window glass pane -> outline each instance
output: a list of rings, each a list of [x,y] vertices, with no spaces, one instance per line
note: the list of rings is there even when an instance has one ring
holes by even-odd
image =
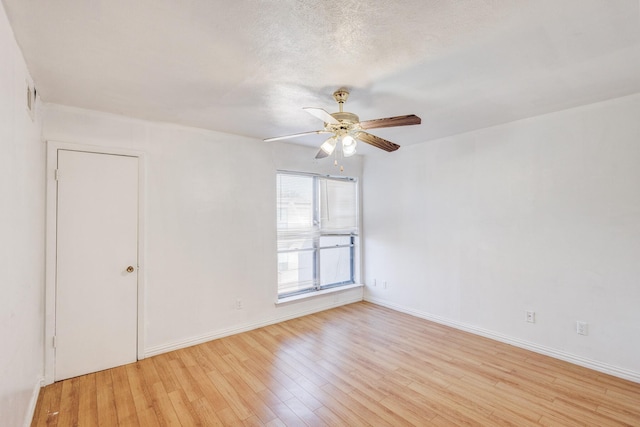
[[[313,250],[305,251],[281,253],[278,254],[278,293],[280,294],[300,291],[314,287],[314,259],[315,255]]]
[[[313,222],[313,177],[284,174],[278,174],[277,179],[278,179],[277,188],[278,193],[277,198],[277,225],[278,231],[299,231],[312,229],[314,225]]]
[[[354,181],[327,179],[322,179],[320,189],[320,225],[322,232],[329,232],[352,233],[357,234],[358,230],[357,223],[358,219],[357,214],[357,186]]]
[[[348,283],[352,281],[351,264],[351,249],[348,247],[344,248],[340,248],[320,249],[320,285],[324,286],[341,283]]]

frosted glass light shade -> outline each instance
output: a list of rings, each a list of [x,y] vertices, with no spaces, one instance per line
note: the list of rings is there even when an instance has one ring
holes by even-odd
[[[343,153],[344,157],[349,157],[355,154],[356,150],[357,141],[352,137],[349,135],[345,135],[342,139],[342,143]]]
[[[320,149],[326,153],[327,155],[331,155],[335,149],[337,140],[336,141],[336,137],[332,137],[328,139],[321,145]]]

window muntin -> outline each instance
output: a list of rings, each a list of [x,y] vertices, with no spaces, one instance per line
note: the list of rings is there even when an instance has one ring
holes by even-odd
[[[351,178],[338,178],[286,172],[278,172],[277,177],[278,297],[282,298],[302,293],[355,283],[356,236],[358,232],[357,181]]]

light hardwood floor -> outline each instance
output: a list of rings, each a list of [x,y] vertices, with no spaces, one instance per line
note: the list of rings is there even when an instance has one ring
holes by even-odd
[[[502,425],[595,426],[640,425],[640,385],[374,305],[361,302],[146,359],[136,363],[56,383],[42,389],[32,426],[136,426],[216,426],[306,426],[379,426]]]

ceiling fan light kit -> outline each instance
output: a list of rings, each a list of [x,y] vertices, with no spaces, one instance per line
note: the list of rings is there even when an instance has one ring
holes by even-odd
[[[324,122],[324,129],[284,136],[264,139],[267,142],[292,138],[306,135],[327,133],[332,134],[321,146],[315,158],[320,159],[325,158],[335,153],[336,157],[340,151],[343,157],[350,157],[356,153],[357,142],[360,141],[389,152],[397,150],[399,145],[364,131],[369,129],[411,125],[416,125],[421,123],[420,117],[413,115],[400,116],[370,120],[361,122],[356,114],[343,111],[343,107],[349,96],[349,90],[342,88],[333,93],[333,97],[339,106],[339,111],[331,114],[321,108],[307,107],[303,108],[305,111]],[[338,164],[337,157],[333,164]]]
[[[350,135],[345,135],[342,139],[342,145],[343,153],[344,157],[349,157],[355,154],[356,150],[357,141]]]
[[[332,154],[334,151],[336,147],[337,142],[337,138],[338,137],[334,136],[329,138],[322,144],[320,148],[323,154],[322,157],[326,157]],[[318,153],[319,156],[322,153]]]

